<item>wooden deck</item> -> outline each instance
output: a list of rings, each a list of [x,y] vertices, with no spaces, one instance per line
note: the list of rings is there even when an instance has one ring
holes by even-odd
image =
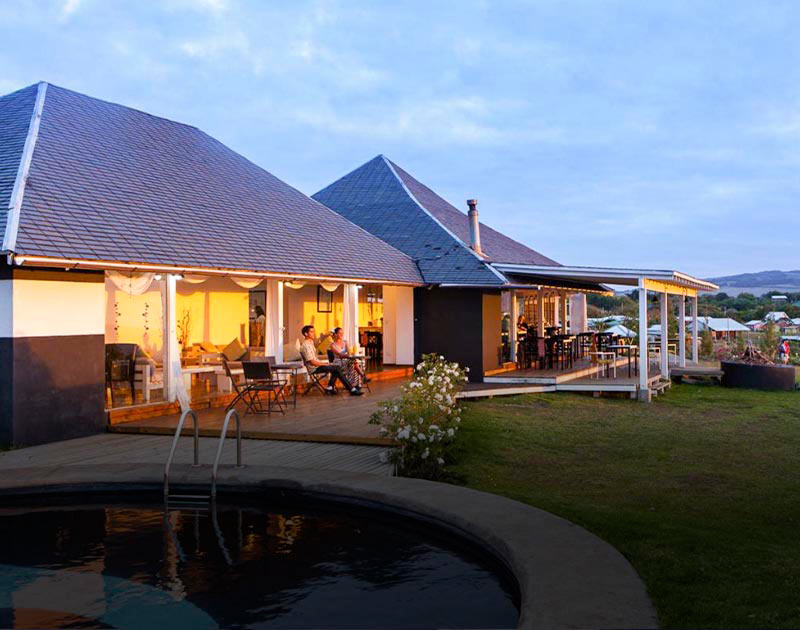
[[[558,385],[570,381],[590,376],[597,372],[599,368],[591,363],[588,357],[574,360],[572,367],[561,369],[557,368],[543,369],[530,368],[526,369],[511,369],[500,372],[495,372],[484,378],[484,383],[503,384]],[[628,357],[620,356],[617,360],[617,375],[628,374]],[[631,376],[634,376],[634,365],[631,369]]]
[[[106,409],[109,424],[114,424],[181,413],[178,402],[165,402],[154,396],[148,404],[137,399],[137,403],[132,405],[128,390],[124,388],[116,396],[117,405]],[[235,397],[235,393],[225,392],[219,392],[214,388],[209,388],[208,382],[193,379],[191,394],[192,408],[196,410],[220,408],[226,407]],[[373,392],[379,382],[404,380],[409,378],[413,370],[411,366],[384,365],[370,372]],[[301,391],[306,385],[301,385]]]
[[[172,438],[163,436],[101,434],[94,436],[19,449],[0,453],[0,472],[40,466],[96,465],[107,464],[165,464]],[[380,461],[381,454],[388,449],[384,447],[255,440],[243,440],[242,448],[243,464],[248,465],[263,465],[369,473],[381,475],[392,475],[392,465]],[[215,456],[218,439],[200,438],[200,462],[209,468]],[[176,464],[192,464],[192,439],[184,439],[179,444],[174,460]],[[232,466],[235,462],[235,441],[226,441],[221,464]]]
[[[369,417],[376,409],[379,402],[399,396],[404,379],[371,383],[372,392],[365,391],[363,396],[355,397],[343,392],[335,396],[325,396],[313,391],[305,396],[299,395],[296,410],[290,405],[285,414],[253,415],[242,416],[242,428],[243,436],[250,439],[267,440],[279,440],[384,446],[392,444],[390,440],[379,436],[377,426],[368,424]],[[115,433],[162,435],[173,435],[180,417],[176,412],[156,417],[142,418],[110,425],[108,431]],[[223,408],[197,409],[201,437],[219,437],[225,413]],[[191,432],[191,423],[187,420],[185,435]],[[243,413],[245,405],[239,405],[238,410]],[[234,430],[231,424],[230,433]]]
[[[468,383],[458,397],[468,399],[531,393],[582,392],[598,395],[604,393],[626,393],[635,398],[639,388],[638,376],[632,372],[628,378],[627,359],[617,364],[617,377],[598,376],[594,374],[580,376],[580,372],[562,380],[541,381],[523,376],[512,377],[505,381],[492,378],[485,378],[483,383]],[[660,370],[651,363],[648,381],[651,387],[661,380]],[[516,373],[528,371],[517,370]]]
[[[684,367],[672,367],[669,374],[674,381],[681,382],[684,377],[700,379],[710,379],[719,381],[723,377],[723,372],[719,364],[715,365],[688,365]]]

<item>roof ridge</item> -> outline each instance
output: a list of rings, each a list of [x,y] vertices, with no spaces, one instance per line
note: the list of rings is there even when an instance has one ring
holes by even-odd
[[[122,108],[131,111],[156,119],[165,121],[179,126],[202,131],[199,127],[164,116],[156,115],[141,109],[106,99],[100,98],[61,86],[50,83],[47,84],[55,89],[95,101],[109,105]],[[42,83],[47,83],[43,81]]]
[[[313,194],[315,195],[319,194],[332,187],[338,183],[351,175],[362,168],[380,158],[386,159],[383,154],[378,154],[378,155],[366,161],[350,171],[346,173],[315,193]],[[313,195],[310,197],[313,198]]]
[[[424,189],[428,193],[442,202],[446,206],[448,211],[456,213],[466,221],[468,217],[468,214],[454,205],[444,197],[429,186],[422,182],[397,164],[392,163],[395,167],[401,171],[417,185]],[[482,232],[485,230],[498,237],[511,241],[516,245],[522,247],[531,252],[556,264],[560,265],[560,263],[525,244],[511,237],[487,224],[479,219],[479,222]],[[490,264],[494,264],[500,261],[494,260],[486,251],[484,254],[488,260],[484,261]]]
[[[37,93],[17,173],[9,202],[4,234],[0,250],[11,253],[15,250],[20,220],[22,202],[40,126],[48,83],[40,80],[37,87]]]
[[[435,217],[431,211],[424,206],[410,190],[404,181],[397,173],[395,168],[399,168],[405,172],[402,168],[396,165],[384,155],[380,155],[400,184],[408,196],[441,228],[459,245],[473,255],[493,273],[505,284],[509,282],[507,278],[502,273],[496,269],[482,256],[470,247],[436,217]]]

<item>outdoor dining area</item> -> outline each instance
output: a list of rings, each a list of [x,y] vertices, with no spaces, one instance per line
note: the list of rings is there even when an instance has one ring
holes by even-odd
[[[577,369],[594,368],[589,376],[616,378],[620,358],[626,359],[623,369],[629,378],[639,373],[639,349],[632,339],[611,333],[588,331],[575,334],[564,333],[561,326],[545,326],[545,335],[540,337],[535,327],[529,327],[522,322],[517,328],[516,358],[515,365],[517,370],[535,370],[543,372],[565,372]],[[660,360],[655,347],[651,347],[648,358],[652,360]]]

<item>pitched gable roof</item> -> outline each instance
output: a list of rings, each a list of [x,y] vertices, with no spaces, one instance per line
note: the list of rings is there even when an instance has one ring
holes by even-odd
[[[390,162],[406,186],[422,205],[443,225],[465,243],[470,242],[469,224],[467,214],[452,205],[398,166]],[[480,237],[482,252],[492,262],[543,265],[558,265],[559,263],[487,226],[481,222],[480,227]]]
[[[415,259],[426,281],[432,283],[500,285],[504,280],[440,222],[407,188],[390,163],[382,156],[378,156],[319,192],[312,197]]]
[[[467,214],[459,210],[381,154],[312,196],[354,222],[380,237],[418,261],[427,282],[449,283],[501,284],[504,280],[487,264],[497,262],[544,265],[559,265],[555,261],[481,223],[481,240],[484,256],[478,256],[468,247],[469,227]]]
[[[199,129],[51,85],[47,90],[21,210],[15,254],[156,264],[418,283],[422,280],[414,260],[268,173]],[[30,121],[34,86],[0,100],[0,130],[13,127],[17,139],[20,120]],[[0,199],[8,206],[5,190],[6,169],[0,169]],[[334,235],[338,250],[333,254],[323,247],[329,236]],[[3,141],[0,162],[7,151]],[[309,245],[320,241],[320,251]]]
[[[0,97],[0,242],[5,232],[10,201],[22,159],[24,146],[27,138],[37,96],[37,86],[33,85],[8,95]]]

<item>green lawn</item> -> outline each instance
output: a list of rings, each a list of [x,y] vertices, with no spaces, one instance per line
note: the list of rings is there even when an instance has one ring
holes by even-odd
[[[468,486],[525,502],[577,522],[612,544],[628,558],[645,581],[664,627],[800,627],[800,393],[732,390],[715,386],[679,385],[649,405],[621,399],[600,399],[568,394],[510,396],[466,403],[460,449],[454,472]]]

